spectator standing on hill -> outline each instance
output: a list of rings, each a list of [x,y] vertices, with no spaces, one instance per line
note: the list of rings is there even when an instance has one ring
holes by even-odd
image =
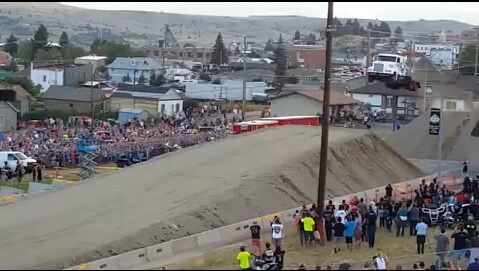
[[[334,220],[334,215],[332,210],[331,210],[329,205],[328,205],[325,210],[323,216],[324,216],[324,220],[326,236],[327,241],[330,242],[332,241],[332,231]]]
[[[388,215],[387,210],[386,210],[384,205],[381,204],[378,209],[378,216],[380,221],[379,223],[379,227],[381,228],[385,228],[386,226],[386,219]]]
[[[347,249],[351,250],[352,252],[353,246],[354,230],[356,225],[351,216],[352,215],[348,215],[347,220],[347,221],[345,224],[345,240],[347,245]]]
[[[410,228],[410,236],[416,236],[416,231],[415,229],[420,220],[420,211],[416,203],[412,203],[408,211],[409,220]]]
[[[282,247],[278,246],[277,246],[275,250],[275,257],[277,265],[277,270],[282,270],[284,266],[284,261],[285,251],[280,248]]]
[[[338,210],[335,215],[336,219],[336,222],[345,224],[346,220],[345,219],[347,215],[347,211],[345,209],[344,205],[340,205]]]
[[[315,238],[314,237],[315,223],[314,218],[313,220],[309,214],[305,216],[307,217],[302,218],[301,221],[303,223],[304,229],[305,238],[305,242],[309,241],[309,242],[311,245]]]
[[[363,198],[360,198],[359,202],[357,206],[360,211],[361,215],[365,215],[368,211],[368,207],[366,203],[365,203]]]
[[[377,219],[377,215],[374,211],[371,205],[367,216],[367,229],[368,243],[370,248],[373,248],[375,244],[376,224]]]
[[[454,247],[453,249],[454,251],[451,256],[456,262],[457,264],[457,261],[461,261],[465,256],[465,252],[463,251],[466,247],[466,241],[469,237],[469,235],[464,231],[464,227],[461,225],[455,229],[454,232],[451,237],[455,240],[454,243]]]
[[[475,236],[475,233],[477,229],[477,227],[474,221],[474,217],[473,216],[469,216],[468,219],[468,221],[464,223],[464,227],[467,232],[471,237]]]
[[[299,215],[298,226],[299,227],[299,231],[300,245],[303,246],[306,240],[304,228],[303,218],[305,218],[301,215]]]
[[[417,246],[417,250],[418,254],[424,254],[425,244],[427,236],[427,232],[428,228],[427,224],[423,221],[422,221],[416,225],[416,229],[417,235],[416,234]]]
[[[251,244],[254,249],[255,247],[257,251],[257,255],[261,255],[262,251],[261,246],[261,240],[260,236],[261,232],[261,227],[256,223],[258,222],[253,222],[253,224],[250,228],[251,234]]]
[[[386,193],[386,198],[390,200],[391,200],[392,196],[393,189],[391,184],[388,184],[385,189]]]
[[[405,203],[403,203],[397,214],[396,220],[397,222],[397,228],[396,237],[400,237],[399,236],[403,237],[404,235],[405,227],[407,226],[408,222],[408,211]]]
[[[445,228],[441,228],[439,234],[439,227],[437,227],[435,236],[436,244],[435,251],[438,258],[436,262],[436,266],[441,267],[445,262],[445,255],[448,250],[449,244],[449,239],[447,235],[444,233],[446,233],[446,229]]]
[[[278,217],[272,225],[272,237],[275,247],[280,247],[282,246],[283,230],[283,226],[280,221]]]
[[[344,239],[344,232],[346,229],[345,225],[343,223],[339,222],[336,222],[333,227],[334,233],[335,245],[334,249],[334,253],[339,253],[341,250],[341,245]]]
[[[238,260],[240,270],[251,270],[250,262],[251,254],[247,251],[245,246],[243,244],[240,248],[240,251],[237,256],[237,262]]]

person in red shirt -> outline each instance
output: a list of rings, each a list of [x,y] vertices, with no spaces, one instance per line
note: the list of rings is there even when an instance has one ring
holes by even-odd
[[[462,193],[459,193],[456,197],[456,202],[459,204],[464,204],[470,201],[469,200],[469,199],[466,194]]]

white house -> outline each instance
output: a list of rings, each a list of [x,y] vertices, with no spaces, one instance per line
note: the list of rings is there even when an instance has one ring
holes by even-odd
[[[436,44],[415,44],[415,52],[420,53],[424,53],[429,60],[435,65],[439,65],[444,67],[449,68],[458,63],[459,59],[459,53],[460,47],[456,46]]]
[[[48,90],[50,86],[55,85],[60,86],[64,86],[64,69],[61,67],[49,66],[51,67],[34,68],[31,64],[31,68],[30,79],[34,85],[41,84],[43,92]]]

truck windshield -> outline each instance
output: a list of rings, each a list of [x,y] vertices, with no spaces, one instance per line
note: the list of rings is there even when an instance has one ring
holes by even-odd
[[[15,153],[15,155],[19,160],[23,160],[28,159],[25,155],[19,152]]]
[[[379,55],[378,57],[378,61],[391,62],[396,62],[397,57],[393,56],[389,56]]]

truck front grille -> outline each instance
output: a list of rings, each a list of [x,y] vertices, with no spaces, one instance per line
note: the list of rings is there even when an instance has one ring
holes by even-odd
[[[374,67],[374,72],[383,72],[384,66],[384,64],[379,63],[375,63],[373,69]]]

